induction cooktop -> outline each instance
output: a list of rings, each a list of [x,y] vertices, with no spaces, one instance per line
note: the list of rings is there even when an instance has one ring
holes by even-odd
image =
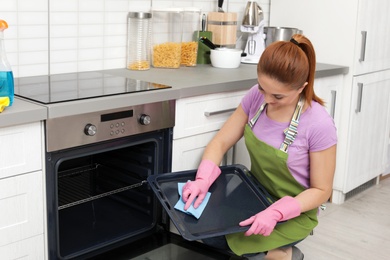
[[[133,79],[109,74],[103,71],[93,71],[89,72],[82,72],[62,74],[58,74],[47,76],[39,76],[15,78],[15,95],[24,98],[44,104],[51,104],[72,101],[117,95],[171,88],[171,86]]]

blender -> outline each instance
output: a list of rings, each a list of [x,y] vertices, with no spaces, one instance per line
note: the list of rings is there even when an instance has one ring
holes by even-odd
[[[242,23],[241,27],[241,31],[249,34],[248,37],[244,52],[247,53],[247,57],[242,57],[241,62],[244,63],[257,64],[265,48],[264,29],[265,22],[263,12],[261,8],[256,1],[248,1],[246,6]]]

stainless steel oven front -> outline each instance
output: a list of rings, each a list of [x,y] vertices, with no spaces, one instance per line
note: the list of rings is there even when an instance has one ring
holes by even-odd
[[[47,120],[45,127],[46,135],[46,174],[48,238],[49,259],[84,259],[129,242],[134,241],[151,234],[169,222],[165,219],[160,206],[146,181],[149,175],[165,173],[171,171],[172,141],[172,134],[175,116],[175,102],[172,100],[105,111],[51,119]]]

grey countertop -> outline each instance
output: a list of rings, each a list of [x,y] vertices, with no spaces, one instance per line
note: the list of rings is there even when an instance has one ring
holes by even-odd
[[[172,88],[146,92],[142,92],[106,97],[46,105],[31,102],[16,98],[12,107],[7,107],[0,115],[0,127],[8,126],[44,120],[49,118],[53,118],[118,108],[173,99],[177,99],[194,96],[233,91],[245,90],[256,84],[257,80],[256,69],[256,65],[241,64],[239,68],[235,69],[222,69],[211,67],[211,65],[199,65],[195,67],[182,67],[178,69],[164,69],[152,68],[146,71],[132,71],[125,69],[115,69],[104,71],[109,74],[173,86]],[[316,78],[325,77],[340,74],[346,74],[348,71],[348,67],[317,63]]]

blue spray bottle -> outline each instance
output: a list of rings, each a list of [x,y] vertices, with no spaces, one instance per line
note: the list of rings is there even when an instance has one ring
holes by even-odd
[[[4,100],[8,97],[9,98],[9,102],[8,106],[12,106],[14,99],[14,80],[13,75],[10,64],[6,56],[4,40],[4,30],[8,28],[8,24],[4,20],[0,20],[0,99]]]

